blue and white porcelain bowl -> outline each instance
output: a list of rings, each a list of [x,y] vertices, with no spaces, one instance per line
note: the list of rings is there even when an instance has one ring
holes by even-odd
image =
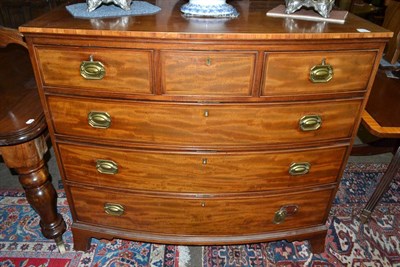
[[[194,16],[215,17],[236,17],[240,15],[233,6],[226,4],[226,0],[189,0],[189,3],[185,4],[181,7],[181,12],[188,16]]]

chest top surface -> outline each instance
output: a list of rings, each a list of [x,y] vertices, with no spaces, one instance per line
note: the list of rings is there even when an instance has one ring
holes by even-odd
[[[74,18],[63,6],[20,27],[20,31],[26,34],[40,33],[45,34],[85,36],[124,37],[159,39],[169,39],[228,40],[233,39],[238,40],[276,40],[333,39],[365,39],[388,38],[392,36],[391,32],[351,14],[348,15],[344,24],[296,20],[268,17],[266,13],[283,2],[272,1],[234,1],[230,2],[240,13],[239,17],[232,19],[188,18],[182,15],[179,8],[188,1],[174,0],[149,0],[148,2],[160,7],[161,11],[154,15],[124,17],[100,19],[84,19]]]

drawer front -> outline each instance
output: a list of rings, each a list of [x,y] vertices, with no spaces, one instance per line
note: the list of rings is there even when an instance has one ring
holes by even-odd
[[[337,177],[346,151],[346,147],[340,147],[299,151],[282,152],[224,153],[182,153],[142,151],[136,151],[75,145],[59,144],[59,149],[66,179],[71,181],[95,185],[103,187],[126,188],[137,190],[181,192],[210,193],[259,191],[318,185],[336,182]]]
[[[264,78],[262,92],[262,96],[290,95],[301,94],[315,94],[354,91],[365,91],[375,61],[376,55],[376,51],[349,51],[347,52],[329,52],[295,53],[271,53],[266,55]],[[327,74],[326,69],[329,64],[332,68],[332,75]],[[310,77],[310,71],[313,69],[314,83]],[[321,66],[323,59],[325,59],[325,66]]]
[[[328,102],[315,102],[291,104],[280,104],[272,105],[264,104],[230,105],[175,104],[167,103],[154,103],[144,102],[128,103],[116,101],[101,101],[53,96],[48,96],[48,102],[56,134],[60,134],[102,139],[131,141],[139,143],[192,146],[222,146],[253,145],[292,142],[300,142],[324,140],[340,138],[350,138],[356,117],[359,112],[361,100],[352,100]],[[107,115],[107,122],[104,128],[96,128],[88,123],[88,117],[92,117],[89,121],[97,120],[101,126]],[[307,130],[301,129],[300,122],[307,127],[311,127]],[[312,126],[322,126],[312,130]]]
[[[76,187],[70,187],[71,192],[78,221],[111,227],[160,234],[187,235],[208,235],[213,236],[251,234],[299,228],[324,224],[331,197],[334,191],[330,189],[299,192],[280,195],[221,197],[216,198],[210,197],[176,197],[161,195],[134,194]],[[287,216],[282,221],[282,210],[287,210]],[[273,223],[274,217],[276,222],[280,224]],[[280,213],[275,217],[276,212]]]
[[[169,95],[188,95],[233,96],[251,96],[253,81],[256,53],[238,53],[216,52],[209,52],[204,51],[200,52],[161,52],[161,76],[163,93]]]
[[[67,48],[42,47],[38,46],[36,52],[44,85],[49,86],[75,88],[80,88],[99,91],[117,93],[142,94],[152,94],[151,83],[152,78],[151,65],[152,51],[140,50],[109,49],[83,48]],[[91,55],[93,60],[94,66],[90,61]]]

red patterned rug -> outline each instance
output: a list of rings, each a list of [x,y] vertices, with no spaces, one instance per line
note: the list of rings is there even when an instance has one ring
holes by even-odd
[[[149,266],[154,267],[180,267],[185,266],[189,258],[187,247],[144,243],[121,240],[116,239],[112,241],[92,239],[91,247],[88,253],[73,251],[72,235],[69,229],[71,222],[71,218],[64,191],[58,190],[58,209],[66,221],[68,228],[67,232],[62,236],[66,245],[66,253],[60,254],[54,242],[43,237],[40,231],[39,222],[40,218],[32,209],[26,200],[23,192],[19,191],[0,191],[0,267],[87,267],[91,266],[96,267],[121,267],[126,266],[145,267]]]
[[[320,267],[337,266],[383,266],[400,266],[400,173],[398,173],[396,181],[392,182],[390,190],[386,193],[373,213],[369,222],[365,225],[360,223],[359,218],[360,212],[371,195],[375,185],[381,177],[386,168],[384,164],[349,164],[343,176],[340,188],[336,196],[327,225],[329,227],[326,242],[325,252],[317,255],[310,252],[308,241],[291,243],[283,241],[266,243],[232,246],[207,246],[203,248],[203,267],[221,267],[246,266],[273,267],[316,266]]]
[[[358,218],[360,211],[364,206],[375,185],[386,169],[386,165],[376,164],[349,164],[345,172],[331,212],[331,216],[327,224],[329,228],[325,252],[317,255],[310,253],[308,241],[288,243],[284,241],[234,246],[209,246],[203,247],[203,267],[258,266],[274,266],[279,267],[300,266],[400,266],[400,233],[399,229],[400,211],[400,178],[392,183],[390,191],[386,194],[375,211],[369,223],[365,225],[360,224]],[[64,234],[67,252],[61,256],[52,240],[48,240],[42,237],[39,227],[39,218],[26,201],[24,195],[21,191],[0,191],[0,267],[22,266],[39,267],[112,266],[118,267],[133,266],[138,267],[143,266],[160,267],[164,266],[183,267],[200,267],[201,263],[188,266],[189,258],[188,247],[150,244],[120,240],[109,241],[92,239],[91,249],[87,253],[73,251],[72,246],[72,236],[69,230]],[[64,192],[59,190],[58,208],[69,226],[71,223],[70,215]]]

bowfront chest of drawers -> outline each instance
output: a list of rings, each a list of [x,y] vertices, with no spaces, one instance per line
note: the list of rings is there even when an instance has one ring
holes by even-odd
[[[208,19],[184,18],[179,11],[182,2],[168,1],[151,2],[163,8],[158,14],[148,16],[87,20],[74,18],[62,7],[20,28],[28,43],[41,97],[72,214],[75,249],[86,250],[92,238],[121,238],[150,242],[181,244],[236,244],[286,239],[295,240],[309,239],[315,251],[322,251],[327,229],[326,220],[356,132],[385,44],[391,34],[385,30],[351,15],[347,19],[345,24],[319,23],[266,17],[265,13],[275,6],[267,1],[249,1],[231,2],[241,14],[237,19]]]

